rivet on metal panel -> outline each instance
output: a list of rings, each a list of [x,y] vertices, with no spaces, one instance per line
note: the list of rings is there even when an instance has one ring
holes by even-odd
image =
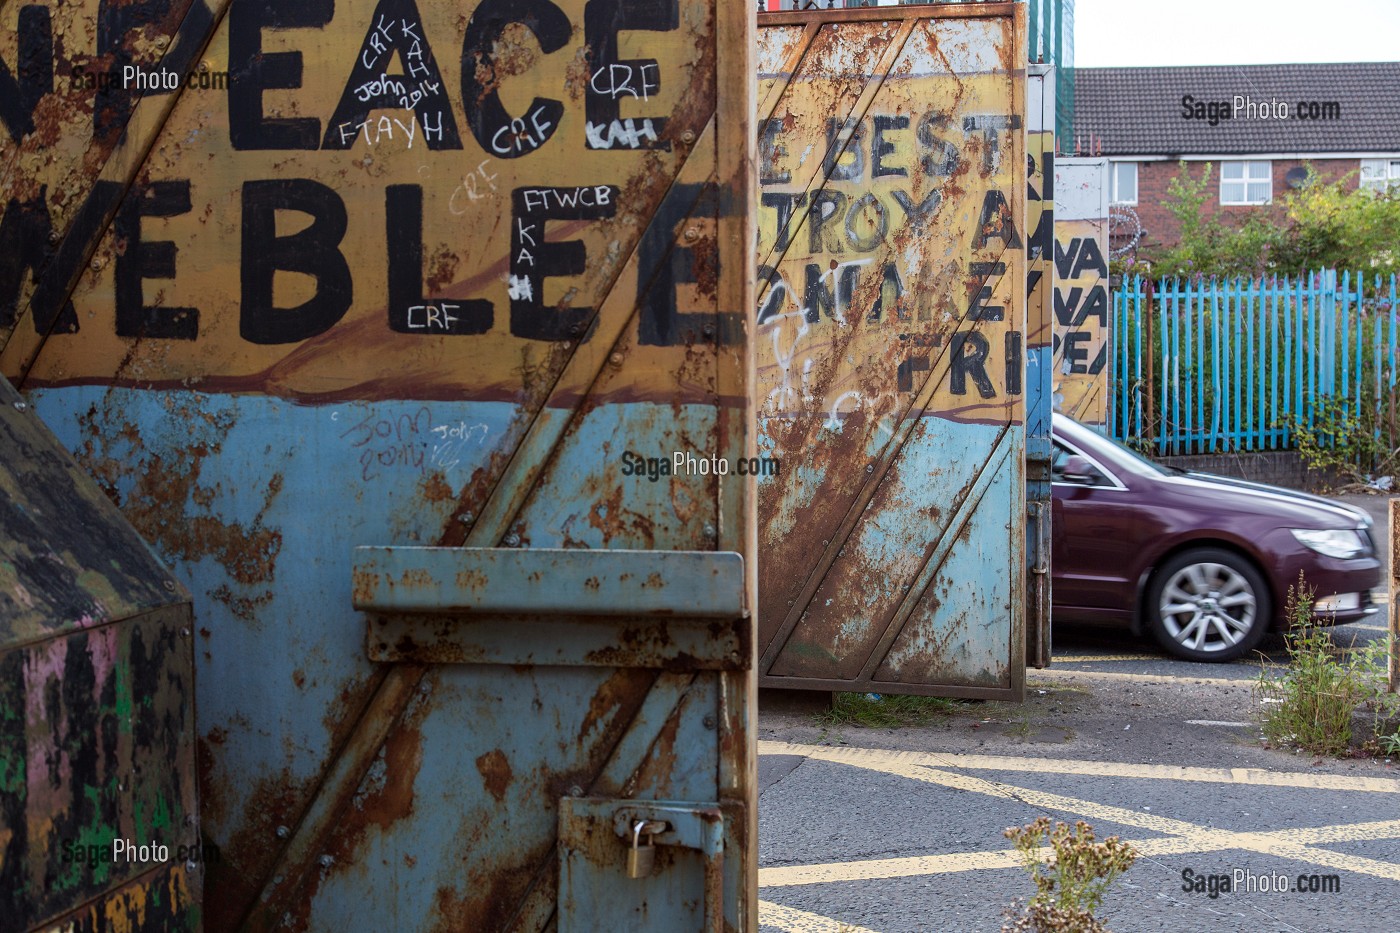
[[[830,542],[829,539],[823,539],[822,544],[823,547],[829,546]]]
[[[623,361],[622,353],[616,353],[611,354],[610,363],[615,366],[620,366]]]
[[[198,868],[197,863],[192,860],[187,860],[185,866],[187,871],[193,872]]]
[[[572,785],[569,790],[569,795],[573,797],[582,797],[584,792],[581,786],[577,785]]]
[[[469,524],[474,521],[474,513],[469,511],[459,516],[459,521],[463,523]]]
[[[580,327],[578,324],[574,324],[569,327],[569,333],[572,335],[577,335],[580,331]]]
[[[26,411],[28,407],[26,402],[22,401],[17,401],[13,403],[13,407],[18,411],[22,412]]]
[[[684,239],[687,241],[693,241],[697,239],[699,235],[698,229],[694,227],[688,227],[684,233]]]
[[[190,629],[187,627],[182,627],[180,633],[182,637],[189,637],[190,633]]]
[[[874,467],[873,463],[866,466],[866,473],[873,473]]]
[[[702,720],[704,728],[709,729],[714,729],[716,724],[715,716],[711,715],[706,715]]]
[[[688,145],[693,144],[696,138],[694,132],[690,130],[687,130],[682,133],[681,140],[683,144]]]
[[[706,537],[713,538],[716,534],[716,527],[711,523],[707,522],[704,527],[703,532]]]
[[[284,825],[280,825],[276,827],[275,832],[276,836],[281,839],[285,839],[289,837],[290,831],[288,827]]]
[[[793,599],[789,599],[787,602],[788,607],[789,606],[793,606],[795,601]]]
[[[329,868],[334,862],[334,857],[328,854],[324,854],[319,857],[318,862],[322,868]]]
[[[712,337],[715,332],[715,325],[707,323],[702,328],[703,332],[706,337]]]
[[[504,546],[513,548],[519,546],[520,542],[520,537],[516,534],[510,534],[505,537],[504,542]]]
[[[169,591],[174,591],[176,587],[174,582],[170,580],[165,580],[163,583],[164,588]]]

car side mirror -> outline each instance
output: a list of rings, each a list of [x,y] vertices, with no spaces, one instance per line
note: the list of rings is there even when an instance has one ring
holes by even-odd
[[[1102,478],[1102,473],[1095,468],[1083,457],[1076,455],[1070,455],[1064,462],[1061,474],[1064,481],[1082,485],[1096,485]]]

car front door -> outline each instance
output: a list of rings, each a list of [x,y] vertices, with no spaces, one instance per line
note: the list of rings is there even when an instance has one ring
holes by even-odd
[[[1055,610],[1066,610],[1068,616],[1121,618],[1132,614],[1137,582],[1132,577],[1133,555],[1138,549],[1135,495],[1117,475],[1087,452],[1056,439],[1052,469],[1052,596]]]

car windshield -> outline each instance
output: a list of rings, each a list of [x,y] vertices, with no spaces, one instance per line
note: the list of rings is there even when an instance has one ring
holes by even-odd
[[[1105,437],[1104,440],[1113,445],[1115,452],[1125,457],[1129,458],[1161,475],[1184,475],[1187,471],[1179,467],[1163,464],[1152,460],[1115,439]]]
[[[1152,460],[1115,439],[1106,436],[1069,418],[1068,420],[1077,427],[1092,435],[1095,444],[1100,448],[1111,448],[1105,452],[1118,459],[1119,463],[1143,467],[1157,475],[1183,475],[1189,471],[1180,468],[1160,463]]]

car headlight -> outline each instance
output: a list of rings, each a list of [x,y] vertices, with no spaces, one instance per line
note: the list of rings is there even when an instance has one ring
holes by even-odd
[[[1318,530],[1292,529],[1291,532],[1297,541],[1306,547],[1325,556],[1341,559],[1349,559],[1359,556],[1366,551],[1365,544],[1356,530],[1344,529]]]

